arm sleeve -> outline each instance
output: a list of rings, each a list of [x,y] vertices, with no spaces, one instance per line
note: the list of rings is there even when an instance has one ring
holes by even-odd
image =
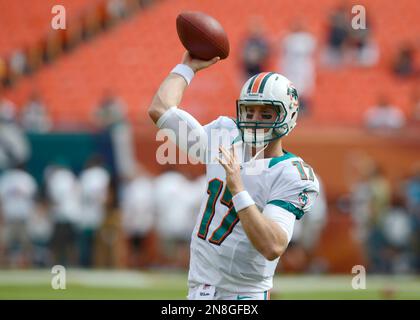
[[[292,237],[293,233],[294,225],[296,218],[296,216],[290,212],[282,208],[275,205],[269,204],[267,205],[266,205],[263,211],[263,214],[271,219],[276,222],[287,235],[288,243],[289,243]]]
[[[277,206],[295,215],[297,220],[301,219],[305,213],[310,211],[319,193],[319,184],[317,179],[315,177],[314,181],[308,181],[304,182],[299,180],[293,180],[285,181],[278,179],[273,183],[267,203]]]
[[[160,129],[170,130],[173,134],[168,135],[170,138],[174,136],[175,140],[171,139],[180,149],[191,157],[201,162],[205,162],[208,141],[207,134],[202,125],[191,115],[185,111],[173,106],[164,113],[159,119],[156,124]]]

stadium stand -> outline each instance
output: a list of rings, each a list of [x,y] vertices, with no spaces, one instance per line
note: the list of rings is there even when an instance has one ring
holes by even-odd
[[[64,57],[51,68],[42,69],[33,79],[52,108],[53,116],[58,120],[72,120],[87,121],[97,98],[104,88],[114,87],[127,102],[132,115],[137,118],[145,118],[145,109],[158,83],[178,60],[183,50],[175,32],[175,17],[182,10],[201,10],[217,16],[228,32],[232,47],[232,56],[216,68],[209,70],[196,79],[184,101],[185,106],[203,121],[211,119],[229,106],[233,105],[239,88],[237,59],[238,49],[244,30],[244,24],[239,22],[250,18],[250,13],[264,15],[270,37],[276,42],[293,20],[299,17],[299,12],[305,5],[305,22],[320,42],[324,40],[324,32],[327,13],[336,5],[336,1],[323,1],[315,3],[309,11],[307,3],[296,1],[271,2],[267,1],[248,1],[246,10],[234,1],[225,1],[223,6],[215,7],[210,0],[191,3],[190,1],[165,1],[145,12],[139,12],[133,19],[86,45],[82,46],[71,55]],[[335,123],[357,125],[361,121],[364,110],[374,102],[378,92],[394,92],[395,103],[408,113],[410,93],[414,87],[414,82],[404,82],[394,78],[389,71],[390,64],[399,44],[408,41],[416,41],[417,30],[409,26],[414,26],[419,3],[406,0],[395,3],[386,2],[382,5],[374,1],[363,1],[368,10],[376,13],[371,17],[374,36],[380,47],[380,64],[370,68],[344,68],[340,70],[319,70],[314,101],[315,106],[312,120],[318,124],[328,124]],[[52,13],[44,11],[49,6],[35,6],[33,22],[39,21],[39,28],[17,27],[15,40],[2,45],[10,51],[15,47],[40,37],[39,31],[49,27],[45,20]],[[26,96],[32,85],[32,81],[23,81],[7,94],[18,103]],[[69,15],[83,7],[83,1],[69,1]],[[388,16],[393,12],[405,12],[405,21]],[[11,19],[11,26],[21,20]],[[393,6],[393,10],[387,10],[385,4]],[[20,6],[14,10],[18,15]],[[11,37],[0,37],[5,41]]]

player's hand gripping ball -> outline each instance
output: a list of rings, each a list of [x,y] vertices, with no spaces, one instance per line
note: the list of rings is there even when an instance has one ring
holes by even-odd
[[[221,25],[217,20],[210,16],[201,12],[184,12],[179,14],[176,20],[177,33],[183,45],[188,51],[192,58],[203,60],[210,60],[216,57],[220,57],[222,59],[226,59],[229,54],[229,42],[226,33]]]

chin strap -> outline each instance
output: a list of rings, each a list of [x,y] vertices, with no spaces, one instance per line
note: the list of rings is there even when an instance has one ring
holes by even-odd
[[[254,145],[250,143],[244,143],[242,140],[243,146],[243,153],[242,160],[243,162],[247,162],[248,161],[253,162],[258,159],[258,158],[263,151],[268,147],[268,143],[267,143],[259,150],[257,152],[254,157],[253,155],[252,157],[252,148]]]
[[[262,152],[268,147],[268,143],[266,143],[262,149],[258,151],[254,157],[252,159],[254,162]]]

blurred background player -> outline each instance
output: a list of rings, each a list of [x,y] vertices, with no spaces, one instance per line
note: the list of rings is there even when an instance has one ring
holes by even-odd
[[[201,179],[194,181],[189,179],[181,173],[170,169],[170,166],[167,171],[159,176],[154,183],[156,209],[157,219],[157,228],[162,245],[162,252],[168,264],[173,267],[184,269],[188,267],[189,259],[189,248],[191,235],[196,217],[196,210],[198,210],[205,190],[205,182]]]
[[[81,219],[80,187],[77,178],[71,170],[62,161],[58,161],[57,163],[47,167],[45,172],[46,190],[49,201],[49,208],[54,224],[54,229],[51,241],[53,261],[56,264],[73,266],[78,264],[77,237],[77,226]]]
[[[38,92],[34,91],[30,97],[27,102],[23,107],[20,120],[23,128],[26,132],[39,133],[45,133],[51,130],[51,120],[47,113],[47,109],[42,100]]]
[[[262,17],[258,16],[254,16],[249,22],[248,33],[243,41],[241,55],[241,61],[245,80],[252,76],[262,72],[266,70],[268,66],[268,61],[270,53],[270,44],[267,38],[264,26],[264,21]]]
[[[110,182],[110,177],[108,172],[103,166],[102,160],[97,156],[89,160],[85,168],[81,173],[79,178],[80,192],[80,218],[77,224],[77,227],[80,258],[80,265],[84,267],[91,267],[93,264],[95,244],[98,235],[97,233],[105,218],[107,202],[109,194],[108,190]]]
[[[126,267],[128,265],[124,258],[125,253],[124,248],[125,247],[124,242],[125,230],[123,230],[121,218],[122,214],[117,193],[115,180],[110,180],[105,206],[105,215],[101,225],[97,231],[97,235],[94,250],[95,260],[94,267],[113,269]]]
[[[3,89],[0,87],[0,169],[6,169],[26,162],[30,156],[30,148],[28,140],[18,123],[16,116],[16,106],[9,100],[3,96]]]
[[[127,265],[131,268],[143,268],[154,264],[155,263],[152,251],[153,247],[150,246],[156,222],[156,213],[154,198],[155,198],[153,181],[147,172],[141,172],[126,181],[122,188],[121,195],[121,220],[122,228],[125,234],[126,242]]]
[[[299,99],[300,103],[299,108],[302,116],[309,112],[310,99],[314,89],[316,76],[315,59],[315,53],[317,44],[315,38],[310,32],[306,30],[302,22],[296,20],[291,27],[290,33],[285,36],[282,42],[282,56],[279,70],[286,77],[292,81],[299,93]]]
[[[346,46],[349,36],[351,27],[350,16],[350,11],[348,7],[344,1],[340,1],[340,3],[337,8],[333,9],[330,13],[328,19],[327,46],[324,55],[324,63],[331,67],[338,67],[344,63]]]
[[[115,95],[112,90],[105,90],[98,106],[94,114],[94,120],[101,133],[101,143],[102,151],[106,156],[107,160],[111,165],[110,169],[112,176],[117,175],[117,179],[126,179],[135,174],[137,164],[134,154],[132,132],[131,124],[127,121],[126,110],[127,108],[123,100]]]
[[[385,95],[379,96],[377,105],[370,108],[366,111],[365,118],[365,123],[367,128],[374,131],[386,133],[401,129],[405,124],[406,120],[404,114],[396,107],[390,104],[389,98]]]
[[[7,264],[9,267],[24,267],[31,263],[30,250],[31,243],[28,233],[29,222],[31,222],[31,216],[35,214],[37,208],[36,199],[38,188],[36,183],[32,176],[27,173],[23,168],[16,167],[4,171],[0,178],[0,200],[3,225],[2,235]]]

